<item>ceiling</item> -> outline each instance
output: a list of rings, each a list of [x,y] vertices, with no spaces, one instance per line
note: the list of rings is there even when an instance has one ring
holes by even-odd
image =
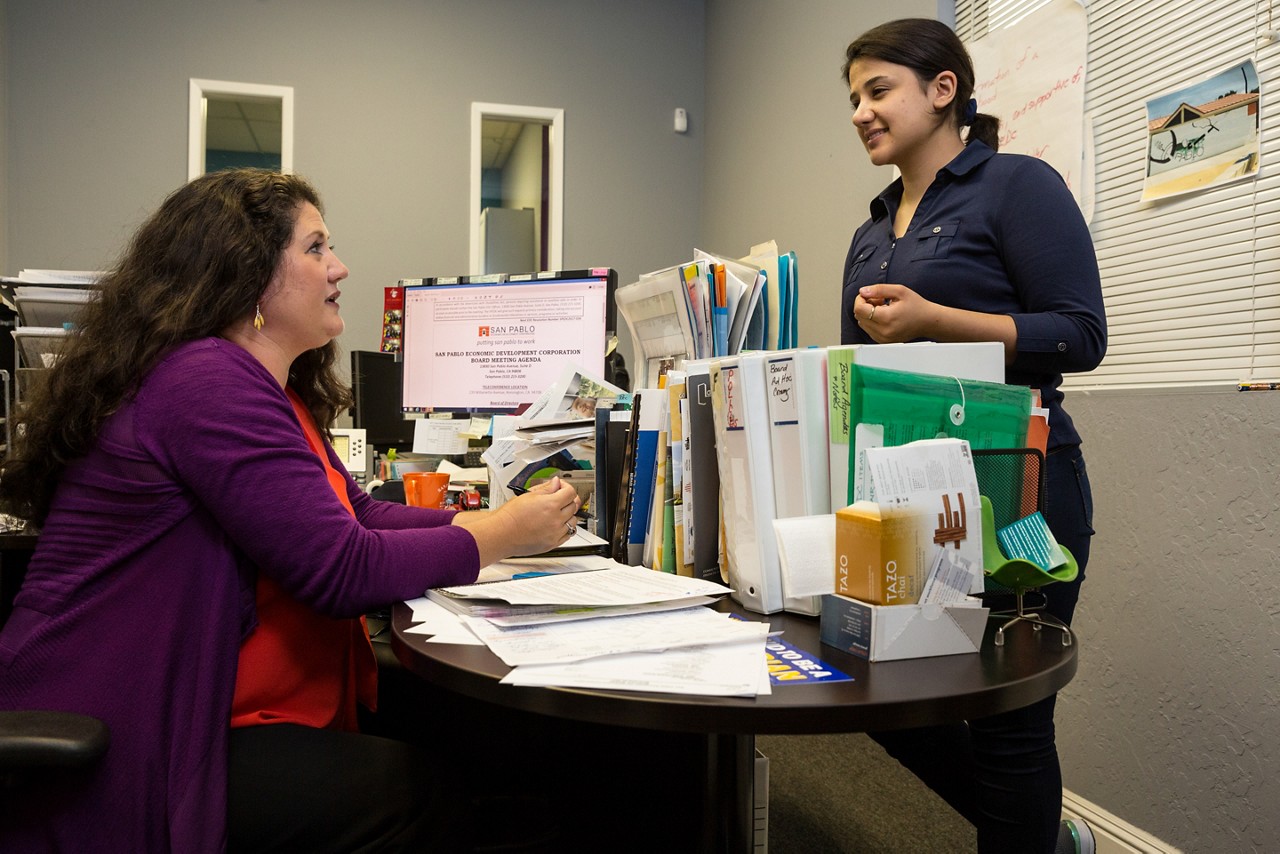
[[[483,169],[503,169],[526,123],[517,121],[483,118],[481,129],[481,165]]]
[[[281,154],[282,133],[281,108],[279,100],[273,101],[211,96],[206,99],[206,148],[216,150]]]

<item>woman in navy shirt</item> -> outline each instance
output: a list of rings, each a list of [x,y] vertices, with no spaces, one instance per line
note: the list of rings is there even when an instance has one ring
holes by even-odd
[[[871,202],[869,219],[855,232],[844,267],[841,308],[842,342],[864,344],[915,341],[998,341],[1004,345],[1007,383],[1036,387],[1050,414],[1044,514],[1056,538],[1076,556],[1081,571],[1075,582],[1046,586],[1047,611],[1069,625],[1083,579],[1092,531],[1092,501],[1077,431],[1062,405],[1062,373],[1096,368],[1106,351],[1106,328],[1098,267],[1087,225],[1062,178],[1042,160],[1020,155],[997,155],[999,119],[976,112],[973,65],[957,36],[939,21],[907,18],[869,30],[848,47],[844,75],[849,84],[853,123],[874,165],[895,165],[902,175]],[[1061,831],[1065,840],[1088,829],[1060,824],[1061,778],[1053,731],[1054,696],[1025,709],[961,725],[872,736],[978,827],[979,851],[1052,852]]]

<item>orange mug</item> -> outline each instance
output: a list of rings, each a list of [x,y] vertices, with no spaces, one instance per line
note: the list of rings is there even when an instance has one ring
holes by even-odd
[[[413,506],[444,509],[450,475],[444,472],[407,472],[402,476],[405,488],[406,504]]]

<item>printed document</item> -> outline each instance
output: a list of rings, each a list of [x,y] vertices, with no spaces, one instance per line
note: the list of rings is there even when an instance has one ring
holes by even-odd
[[[482,618],[464,616],[464,621],[503,662],[513,667],[526,664],[559,663],[643,651],[658,651],[700,645],[735,642],[759,637],[762,643],[768,631],[768,624],[732,619],[726,615],[701,606],[672,611],[597,618],[568,622],[501,628]]]
[[[731,593],[731,589],[716,582],[658,572],[642,567],[627,566],[614,562],[614,568],[592,572],[562,574],[500,582],[439,588],[447,595],[463,598],[499,599],[515,604],[577,605],[625,605]]]
[[[514,668],[501,680],[504,684],[587,688],[599,690],[624,690],[699,695],[751,697],[771,693],[764,655],[765,637],[761,636],[746,641],[657,652],[634,653],[560,664],[527,665]]]

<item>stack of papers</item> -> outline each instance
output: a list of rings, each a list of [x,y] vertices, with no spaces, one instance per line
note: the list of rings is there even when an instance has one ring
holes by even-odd
[[[496,508],[520,492],[555,475],[567,480],[578,490],[584,506],[589,505],[594,490],[595,438],[595,410],[597,406],[610,407],[617,401],[629,401],[630,394],[573,364],[568,364],[554,383],[520,416],[495,416],[491,425],[492,442],[482,457],[488,469],[490,507]]]
[[[657,572],[607,561],[608,568],[560,573],[429,591],[428,598],[411,602],[415,619],[424,623],[409,630],[435,635],[434,641],[484,643],[513,670],[501,681],[508,684],[545,685],[747,697],[770,692],[765,652],[769,623],[738,620],[705,607],[712,597],[732,591],[715,582]]]
[[[795,252],[779,252],[776,240],[752,246],[750,254],[738,260],[696,249],[692,260],[641,275],[638,281],[617,290],[616,303],[630,333],[637,362],[634,379],[636,388],[658,386],[658,378],[668,369],[680,369],[685,361],[727,356],[750,350],[776,350],[797,347],[798,274]]]

